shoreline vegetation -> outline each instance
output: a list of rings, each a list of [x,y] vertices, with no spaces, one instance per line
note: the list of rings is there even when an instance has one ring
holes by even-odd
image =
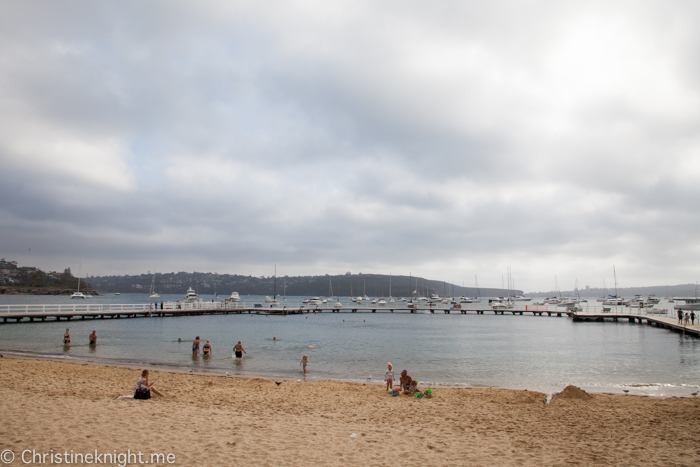
[[[56,447],[73,452],[112,451],[172,452],[179,465],[207,460],[210,465],[241,463],[248,465],[347,465],[348,461],[372,465],[411,465],[696,465],[700,459],[700,440],[697,435],[700,417],[700,399],[591,394],[571,386],[548,402],[544,393],[493,388],[435,389],[432,398],[392,397],[381,386],[352,382],[282,380],[279,385],[270,379],[211,376],[150,369],[151,377],[168,397],[155,396],[147,401],[115,399],[132,393],[139,369],[31,359],[0,358],[0,397],[3,402],[4,421],[0,431],[4,449],[48,452]]]

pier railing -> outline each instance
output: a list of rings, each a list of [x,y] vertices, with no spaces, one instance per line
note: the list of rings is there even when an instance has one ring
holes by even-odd
[[[115,313],[138,313],[162,311],[191,310],[230,310],[245,309],[251,306],[243,302],[207,302],[203,301],[191,303],[164,302],[163,306],[151,304],[98,304],[84,303],[52,304],[18,304],[0,305],[0,315],[5,314],[46,314]]]

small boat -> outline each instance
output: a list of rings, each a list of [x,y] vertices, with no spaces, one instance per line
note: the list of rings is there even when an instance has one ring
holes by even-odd
[[[387,305],[387,301],[383,299],[380,299],[375,303],[379,306],[385,306]]]
[[[513,300],[518,301],[531,301],[532,299],[531,297],[517,296],[513,297]]]
[[[160,298],[160,295],[155,292],[155,270],[152,278],[152,282],[149,294],[149,298]]]
[[[113,294],[116,295],[120,295],[120,293],[116,292],[118,293]]]
[[[233,291],[235,292],[232,292],[229,298],[229,301],[233,301],[236,302],[240,301],[240,297],[238,293],[238,292]]]
[[[198,297],[195,292],[190,286],[187,291],[186,295],[183,301],[185,303],[194,303],[198,301]]]
[[[340,301],[339,297],[338,296],[338,300],[334,303],[333,308],[337,309],[342,308],[343,305],[342,304]]]
[[[80,274],[79,272],[78,283],[78,289],[76,292],[72,294],[70,298],[73,299],[83,299],[88,298],[81,292],[80,291]]]
[[[320,305],[321,303],[321,301],[319,297],[313,297],[309,300],[309,304],[312,305]]]

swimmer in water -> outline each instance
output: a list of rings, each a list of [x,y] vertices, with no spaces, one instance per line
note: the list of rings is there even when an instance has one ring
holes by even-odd
[[[235,352],[235,357],[238,358],[242,358],[243,354],[244,353],[248,354],[247,353],[244,349],[241,341],[237,341],[239,342],[233,347],[233,351]]]

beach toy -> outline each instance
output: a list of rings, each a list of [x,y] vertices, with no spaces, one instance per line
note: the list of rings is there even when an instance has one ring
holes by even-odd
[[[394,390],[393,389],[389,389],[387,390],[389,394],[393,394]]]
[[[424,396],[427,398],[432,398],[432,390],[430,389],[426,389],[425,393],[424,391]]]
[[[397,390],[393,390],[392,396],[395,397],[399,395],[399,391]]]
[[[420,399],[421,398],[423,398],[423,394],[422,392],[418,392],[414,395],[416,395],[416,397]]]

